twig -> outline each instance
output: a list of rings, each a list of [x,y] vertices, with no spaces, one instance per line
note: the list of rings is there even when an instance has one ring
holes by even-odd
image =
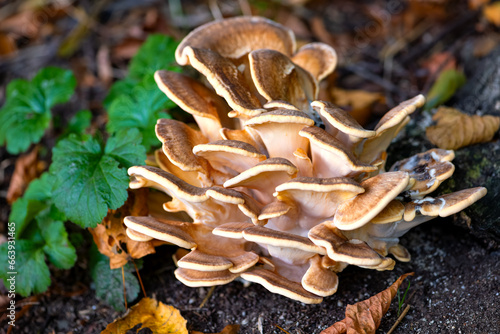
[[[275,325],[276,327],[282,331],[287,334],[291,334],[290,333],[278,325]]]
[[[239,5],[241,9],[242,14],[245,16],[251,16],[252,14],[251,8],[249,4],[248,0],[238,0]]]
[[[362,77],[379,85],[389,91],[402,95],[398,87],[390,82],[385,80],[381,77],[372,72],[371,72],[364,67],[362,67],[355,65],[346,65],[345,69]]]
[[[132,263],[133,263],[138,277],[139,281],[144,297],[147,297],[147,295],[144,287],[143,284],[138,268],[134,260],[132,258]]]
[[[208,3],[211,13],[215,20],[222,20],[223,18],[222,12],[221,11],[217,3],[217,0],[209,0]]]
[[[215,289],[215,286],[212,286],[203,300],[199,307],[200,308],[204,307],[204,306],[208,300],[212,295]]]
[[[408,304],[396,321],[389,331],[388,330],[387,334],[391,334],[403,319],[405,317],[409,310],[411,305]]]

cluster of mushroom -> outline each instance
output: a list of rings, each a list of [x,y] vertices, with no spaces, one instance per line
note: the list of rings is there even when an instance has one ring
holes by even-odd
[[[163,149],[156,151],[154,165],[130,167],[131,188],[152,187],[170,196],[161,210],[153,208],[149,216],[124,218],[128,236],[138,242],[157,238],[191,251],[177,252],[176,277],[188,286],[210,286],[228,283],[239,277],[262,285],[271,291],[305,303],[318,303],[336,292],[338,283],[337,273],[349,265],[380,270],[392,270],[395,263],[388,253],[401,261],[410,261],[410,254],[399,242],[399,237],[413,227],[438,216],[448,216],[466,207],[485,195],[486,188],[474,188],[433,198],[426,196],[453,173],[453,151],[434,149],[399,162],[385,172],[386,150],[391,141],[409,120],[409,115],[424,103],[424,97],[420,95],[402,103],[387,113],[372,131],[364,129],[349,114],[329,102],[317,101],[318,82],[334,70],[337,58],[334,49],[322,43],[310,43],[297,50],[293,33],[283,26],[260,17],[239,17],[207,24],[190,33],[176,49],[176,61],[182,65],[190,65],[202,74],[213,89],[182,74],[159,70],[155,75],[159,88],[184,110],[194,116],[198,130],[176,120],[160,119],[156,127],[157,134]]]

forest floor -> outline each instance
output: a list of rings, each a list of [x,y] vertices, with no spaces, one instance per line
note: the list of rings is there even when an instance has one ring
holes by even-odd
[[[478,6],[488,1],[342,1],[218,1],[200,1],[88,1],[0,1],[0,106],[5,99],[5,86],[14,78],[30,78],[43,66],[54,65],[72,69],[78,80],[77,96],[55,112],[62,123],[67,122],[78,109],[90,109],[93,116],[93,127],[103,129],[106,117],[102,102],[112,81],[124,77],[128,62],[150,33],[168,34],[179,40],[189,31],[221,14],[225,17],[251,13],[273,19],[293,29],[300,42],[319,41],[333,45],[340,55],[337,72],[325,81],[327,95],[341,105],[337,92],[342,91],[357,118],[369,128],[387,110],[399,102],[421,93],[427,93],[441,71],[464,67],[460,52],[464,45],[472,45],[478,62],[499,45],[499,21]],[[398,262],[394,270],[381,272],[349,267],[339,274],[339,291],[317,305],[306,305],[269,292],[259,285],[237,281],[214,288],[188,288],[174,278],[173,246],[157,247],[157,253],[146,257],[140,273],[147,295],[180,310],[189,330],[218,333],[228,324],[241,324],[240,333],[317,333],[343,318],[346,306],[368,298],[385,289],[404,273],[415,272],[402,284],[401,291],[411,282],[405,302],[411,308],[393,333],[499,333],[500,326],[500,251],[486,240],[476,238],[463,228],[453,224],[452,219],[436,219],[409,232],[400,240],[413,256],[410,263]],[[75,266],[68,271],[50,267],[52,284],[47,292],[27,298],[18,297],[18,307],[22,307],[14,328],[8,329],[6,316],[1,317],[0,333],[82,333],[98,333],[122,314],[98,299],[89,272],[88,248],[92,240],[91,233],[71,225],[69,230],[84,235]],[[5,199],[17,158],[0,146],[0,232],[5,235],[10,208]],[[398,318],[398,302],[396,297],[381,323],[378,333],[387,333]],[[70,32],[87,20],[95,22],[81,34],[71,37]],[[54,147],[56,133],[49,131],[41,143],[48,148]],[[50,161],[50,154],[41,152],[41,160]],[[0,290],[4,295],[1,302],[5,302],[6,289],[2,286]],[[350,95],[355,89],[360,95]]]

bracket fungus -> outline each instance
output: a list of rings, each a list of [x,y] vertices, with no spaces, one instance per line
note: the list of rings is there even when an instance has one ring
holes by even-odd
[[[192,66],[202,74],[212,88],[179,73],[159,71],[154,75],[159,88],[183,109],[194,116],[197,128],[173,120],[159,119],[155,131],[163,147],[155,153],[156,166],[137,166],[129,168],[130,188],[152,187],[167,194],[170,198],[146,217],[125,217],[128,236],[138,242],[156,239],[171,243],[188,250],[177,254],[175,277],[190,286],[209,286],[228,283],[239,277],[262,285],[271,291],[305,303],[318,303],[337,290],[339,272],[349,265],[379,270],[391,270],[396,263],[388,254],[401,261],[410,261],[410,254],[399,242],[399,238],[411,228],[435,217],[452,215],[486,195],[486,189],[480,187],[434,197],[425,197],[453,174],[453,151],[434,149],[398,162],[385,172],[386,150],[390,143],[409,120],[412,113],[425,103],[422,94],[400,104],[388,112],[372,130],[363,129],[349,114],[331,103],[318,100],[318,82],[333,71],[337,62],[336,52],[326,44],[312,42],[297,51],[294,34],[288,29],[265,18],[239,17],[206,24],[191,32],[180,44],[175,54],[178,64]]]

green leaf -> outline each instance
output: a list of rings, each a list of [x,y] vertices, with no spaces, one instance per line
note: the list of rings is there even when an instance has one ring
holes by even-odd
[[[45,262],[45,257],[43,249],[40,245],[29,240],[16,240],[15,247],[15,273],[15,291],[23,296],[44,292],[50,284],[50,274],[49,269]],[[8,273],[13,271],[8,266],[8,244],[4,243],[0,245],[0,276],[3,280],[6,287],[10,288],[10,282],[7,280],[12,276]]]
[[[51,198],[52,194],[51,193],[53,182],[54,181],[52,177],[49,173],[44,173],[37,179],[32,181],[29,185],[22,198],[20,198],[13,203],[11,212],[8,221],[15,222],[17,237],[21,237],[26,227],[42,210],[46,209],[52,205]],[[62,220],[66,220],[63,216],[58,218]]]
[[[127,264],[123,267],[125,281],[123,281],[122,268],[118,269],[110,269],[108,260],[106,257],[105,260],[98,261],[92,271],[92,276],[96,289],[96,296],[100,299],[104,301],[118,311],[125,311],[124,302],[123,285],[125,284],[127,298],[127,302],[129,303],[136,299],[140,290],[138,280],[131,272],[134,271],[133,267]]]
[[[108,110],[109,118],[107,125],[108,132],[113,133],[122,130],[133,128],[138,128],[142,135],[142,146],[143,144],[149,152],[151,146],[158,146],[160,143],[156,137],[155,132],[155,126],[158,118],[171,118],[162,111],[175,106],[156,85],[152,76],[147,76],[142,83],[133,88],[131,95],[121,95],[115,99]]]
[[[50,212],[48,212],[44,215],[40,215],[37,217],[38,227],[40,228],[41,234],[45,242],[43,249],[49,260],[51,262],[57,267],[63,269],[68,269],[72,267],[76,261],[76,251],[72,244],[69,241],[67,233],[63,221],[54,221],[51,216]]]
[[[46,67],[38,72],[34,78],[30,81],[19,79],[14,80],[7,86],[7,96],[5,105],[0,110],[0,145],[7,144],[7,149],[11,154],[16,154],[27,150],[30,144],[39,142],[45,131],[49,126],[52,118],[51,109],[54,105],[68,101],[74,91],[76,84],[76,80],[71,71],[53,67]]]
[[[439,76],[431,88],[428,94],[426,99],[427,101],[424,107],[424,110],[429,110],[436,107],[441,105],[450,99],[460,87],[464,85],[466,81],[465,75],[461,72],[456,70],[451,69],[441,72]]]
[[[180,68],[176,65],[175,56],[175,51],[178,45],[178,43],[174,40],[171,37],[159,34],[154,34],[149,36],[145,43],[141,46],[136,55],[132,58],[129,69],[129,77],[139,81],[141,81],[144,76],[154,74],[154,72],[160,69],[167,69],[180,71]]]
[[[50,172],[55,178],[53,196],[53,200],[58,209],[64,213],[68,219],[84,227],[95,227],[104,217],[109,209],[115,209],[121,206],[126,200],[129,179],[126,172],[126,168],[135,164],[142,164],[146,157],[144,148],[139,145],[141,138],[137,130],[131,129],[124,132],[120,132],[109,139],[105,148],[96,138],[89,138],[85,141],[79,140],[74,134],[59,142],[53,150],[53,162],[50,167]]]
[[[136,165],[144,165],[146,158],[146,149],[140,144],[142,139],[140,132],[136,129],[131,129],[118,132],[107,141],[105,148],[105,153],[119,162],[123,166],[127,168]]]
[[[132,94],[133,89],[138,83],[138,81],[130,78],[125,78],[125,79],[117,81],[112,85],[106,97],[103,102],[104,107],[108,110],[115,99],[123,95],[127,96]]]
[[[92,115],[89,110],[80,110],[73,116],[64,132],[58,139],[60,140],[67,137],[69,134],[73,133],[77,135],[82,135],[85,131],[91,124]]]

